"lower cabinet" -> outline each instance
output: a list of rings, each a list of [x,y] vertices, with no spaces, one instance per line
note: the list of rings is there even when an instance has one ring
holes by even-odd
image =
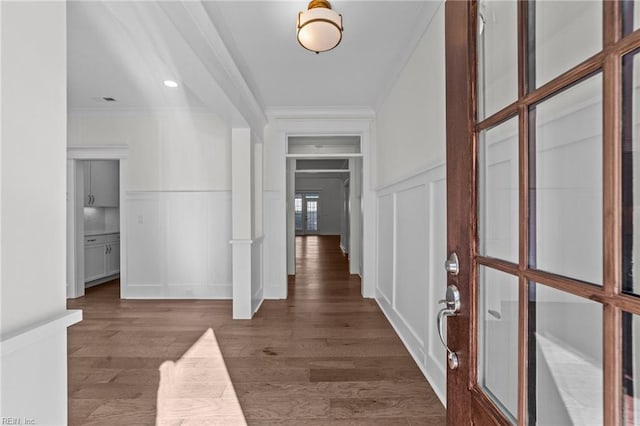
[[[107,275],[116,274],[120,272],[120,242],[114,242],[107,245]]]
[[[106,276],[106,244],[98,244],[100,245],[85,246],[85,254],[84,258],[85,268],[84,267],[85,275],[85,282],[92,281]]]
[[[85,274],[85,283],[118,274],[120,270],[120,249],[119,234],[107,234],[105,235],[89,236],[85,237],[85,254],[84,258]]]

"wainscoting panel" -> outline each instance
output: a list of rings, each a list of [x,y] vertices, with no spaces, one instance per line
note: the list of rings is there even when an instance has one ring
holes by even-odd
[[[378,224],[377,235],[378,263],[377,267],[376,300],[440,399],[445,404],[446,388],[445,351],[438,338],[436,326],[436,317],[439,307],[437,301],[443,297],[446,285],[446,276],[443,265],[446,255],[446,170],[444,165],[440,165],[377,191]]]
[[[396,193],[396,227],[395,280],[397,284],[394,289],[394,307],[421,346],[423,347],[427,320],[425,316],[426,308],[415,301],[426,301],[428,279],[427,278],[427,242],[427,188],[424,184],[416,187],[401,191]]]
[[[265,234],[262,242],[263,250],[263,277],[264,299],[282,299],[286,298],[286,284],[287,280],[286,261],[286,220],[285,222],[286,211],[281,201],[284,195],[277,191],[264,191],[264,215],[263,219]]]
[[[378,260],[378,290],[381,296],[385,298],[388,304],[393,305],[393,282],[394,278],[393,274],[394,238],[394,194],[379,197],[378,204]]]
[[[126,196],[128,236],[128,285],[123,290],[124,298],[186,298],[227,299],[232,297],[231,254],[231,196],[229,191],[215,192],[128,192]]]
[[[162,250],[165,246],[164,225],[165,219],[164,215],[165,205],[164,200],[156,193],[136,193],[135,196],[127,196],[128,228],[127,254],[128,258],[126,264],[128,268],[129,287],[136,286],[151,286],[156,287],[164,282],[166,264],[164,263],[165,255]]]
[[[169,287],[184,286],[190,285],[195,286],[205,286],[209,281],[208,261],[210,257],[206,239],[202,237],[210,235],[210,225],[207,219],[208,210],[206,197],[198,196],[188,193],[170,193],[165,195],[166,216],[166,246],[165,250],[167,263],[166,282]]]

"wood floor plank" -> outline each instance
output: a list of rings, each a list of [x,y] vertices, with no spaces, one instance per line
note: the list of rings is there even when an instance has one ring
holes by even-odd
[[[360,278],[349,274],[347,261],[339,249],[339,239],[331,236],[297,237],[297,276],[289,278],[289,299],[280,301],[265,301],[253,321],[232,321],[230,301],[185,300],[120,300],[118,281],[88,289],[85,298],[68,301],[69,309],[83,309],[85,320],[69,329],[69,425],[120,425],[124,424],[157,425],[374,425],[445,425],[443,407],[375,302],[361,298]]]

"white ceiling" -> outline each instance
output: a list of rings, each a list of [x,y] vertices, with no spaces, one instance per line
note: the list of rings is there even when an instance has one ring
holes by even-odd
[[[391,86],[441,1],[333,1],[333,8],[343,15],[345,29],[342,43],[334,50],[316,55],[298,46],[295,36],[295,22],[298,11],[306,8],[306,1],[235,1],[175,2],[116,2],[72,1],[68,3],[68,42],[69,108],[74,109],[127,109],[184,107],[210,110],[229,116],[236,114],[234,93],[244,84],[247,93],[252,93],[260,108],[284,107],[375,106],[377,101]],[[210,58],[229,55],[245,81],[240,85],[221,78],[223,65]],[[166,89],[161,82],[169,77],[182,83],[178,89]],[[222,48],[211,43],[211,33],[224,43]],[[106,96],[114,97],[118,102],[110,103],[95,100]],[[207,29],[202,15],[206,15]]]
[[[296,40],[296,19],[298,11],[306,9],[307,1],[229,1],[207,2],[205,7],[244,76],[261,104],[266,107],[311,106],[374,106],[381,91],[386,90],[408,57],[440,2],[414,1],[331,1],[333,9],[342,14],[344,27],[343,40],[336,49],[318,54],[303,49]]]

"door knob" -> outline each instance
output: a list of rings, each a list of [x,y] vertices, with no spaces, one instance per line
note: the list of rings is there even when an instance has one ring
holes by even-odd
[[[460,311],[461,304],[459,291],[456,286],[452,284],[447,287],[445,299],[438,302],[440,304],[445,304],[445,307],[438,312],[437,319],[437,326],[440,339],[442,343],[447,351],[447,355],[448,365],[451,370],[457,369],[459,365],[459,359],[456,353],[449,348],[443,336],[443,320],[445,317],[454,316]]]

